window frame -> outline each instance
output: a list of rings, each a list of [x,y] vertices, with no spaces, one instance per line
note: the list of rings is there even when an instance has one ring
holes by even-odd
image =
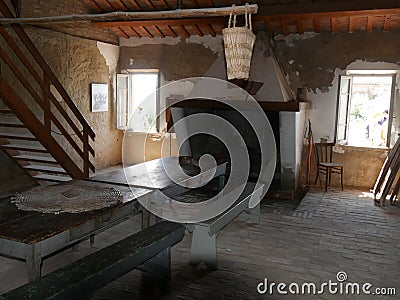
[[[379,77],[383,76],[387,77],[391,76],[392,78],[390,102],[388,118],[388,127],[386,139],[386,143],[385,147],[390,148],[392,143],[391,142],[392,136],[396,132],[392,132],[393,116],[394,108],[396,97],[395,93],[396,93],[397,80],[399,76],[399,70],[382,70],[364,71],[366,70],[358,71],[351,71],[346,72],[346,75],[339,75],[339,80],[337,96],[335,127],[334,142],[345,146],[348,145],[348,136],[350,121],[350,111],[351,105],[352,91],[353,77]],[[345,134],[345,139],[338,139],[340,112],[340,101],[342,82],[343,79],[350,79],[346,113]],[[367,148],[380,148],[378,147],[371,146],[367,147],[358,145],[351,145],[351,146]],[[400,98],[399,103],[400,105]]]
[[[161,82],[161,74],[159,69],[129,69],[122,73],[117,73],[116,93],[117,117],[116,124],[117,122],[117,129],[122,130],[127,130],[132,132],[143,133],[160,133],[160,120],[159,116],[161,107],[160,94],[159,90]],[[134,101],[135,101],[132,96],[133,88],[133,74],[157,74],[156,100],[156,131],[148,131],[136,130],[133,128],[129,128],[129,121],[133,113]],[[120,88],[119,90],[120,83],[118,79],[122,77],[127,78],[127,96],[123,104],[119,96],[120,96]],[[125,120],[121,121],[120,105],[125,105],[126,115]]]

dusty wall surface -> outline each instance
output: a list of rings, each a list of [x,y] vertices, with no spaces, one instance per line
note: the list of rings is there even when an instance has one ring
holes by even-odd
[[[400,32],[373,32],[335,33],[336,34],[327,33],[304,35],[291,35],[285,38],[281,36],[275,38],[276,41],[275,46],[279,61],[289,76],[292,88],[295,92],[298,87],[306,86],[311,91],[316,92],[318,89],[326,93],[332,85],[336,68],[344,71],[349,64],[358,60],[369,62],[383,62],[400,64],[400,58],[398,50],[400,47]]]
[[[356,147],[352,147],[343,147],[345,152],[343,154],[339,153],[334,153],[333,160],[344,165],[344,183],[346,186],[359,187],[363,187],[370,190],[374,185],[388,152],[388,150],[380,149],[374,149],[370,148],[368,149]],[[338,184],[338,175],[336,179],[336,184]]]
[[[113,96],[113,90],[110,81],[109,69],[104,58],[97,47],[97,43],[94,41],[73,37],[67,35],[49,31],[39,30],[28,30],[27,32],[33,40],[36,46],[48,63],[57,77],[94,131],[96,135],[95,141],[92,145],[95,151],[96,155],[93,161],[97,168],[113,165],[121,162],[121,149],[122,133],[115,126],[115,100]],[[108,112],[91,112],[91,104],[90,83],[105,83],[109,84],[109,95]],[[61,102],[62,106],[66,106],[65,102]],[[70,128],[67,132],[72,132]]]
[[[133,47],[122,46],[120,50],[120,66],[121,70],[134,69],[159,69],[162,73],[165,81],[171,81],[189,77],[203,76],[218,56],[212,50],[207,48],[200,44],[187,43],[181,40],[177,45],[161,44],[150,44]]]
[[[310,102],[309,117],[311,121],[315,142],[319,142],[321,138],[326,138],[330,141],[334,140],[338,82],[340,75],[344,75],[347,70],[396,70],[400,69],[400,58],[398,50],[400,46],[400,32],[356,32],[351,34],[345,33],[332,34],[328,33],[316,34],[294,35],[275,38],[275,49],[278,59],[288,76],[293,90],[302,87],[308,87],[307,98]],[[387,153],[388,150],[351,147],[343,147],[345,154],[335,153],[334,161],[344,164],[344,185],[371,188],[374,184]],[[337,178],[333,178],[333,184],[338,184]]]

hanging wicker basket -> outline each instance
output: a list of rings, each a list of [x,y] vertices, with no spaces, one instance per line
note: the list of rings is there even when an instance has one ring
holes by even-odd
[[[246,8],[245,17],[245,27],[236,27],[236,15],[233,16],[233,26],[232,23],[232,15],[235,5],[232,5],[232,10],[229,17],[228,28],[224,28],[222,32],[224,43],[225,54],[228,80],[235,79],[248,79],[249,75],[252,53],[256,37],[252,31],[251,17]]]

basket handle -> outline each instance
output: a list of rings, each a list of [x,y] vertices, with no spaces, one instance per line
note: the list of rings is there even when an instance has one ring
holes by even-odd
[[[248,13],[248,9],[249,5],[250,4],[246,3],[245,14],[245,26],[251,30],[252,32],[252,24],[251,17],[251,13]],[[235,4],[232,4],[232,8],[230,14],[228,24],[228,28],[231,28],[232,21],[232,15],[235,9]],[[233,25],[232,27],[235,28],[236,26],[236,14],[234,14],[233,17]]]
[[[229,20],[228,24],[228,28],[232,28],[231,27],[232,14],[235,9],[235,4],[232,4],[232,8],[230,12]],[[233,28],[235,28],[236,22],[236,14],[234,15],[233,24]]]
[[[251,32],[252,30],[252,24],[251,17],[251,13],[248,13],[248,9],[249,5],[250,4],[246,3],[245,14],[245,26],[250,29]]]

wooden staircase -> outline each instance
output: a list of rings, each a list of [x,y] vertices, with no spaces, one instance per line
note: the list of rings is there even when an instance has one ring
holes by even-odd
[[[88,123],[26,33],[20,24],[12,24],[8,26],[0,26],[0,63],[1,67],[0,80],[0,148],[23,168],[26,172],[39,181],[51,181],[58,182],[89,177],[89,171],[96,171],[90,159],[95,155],[89,140],[94,141],[95,134]],[[5,19],[14,17],[4,0],[0,0],[0,12]],[[56,99],[62,97],[62,102]]]

